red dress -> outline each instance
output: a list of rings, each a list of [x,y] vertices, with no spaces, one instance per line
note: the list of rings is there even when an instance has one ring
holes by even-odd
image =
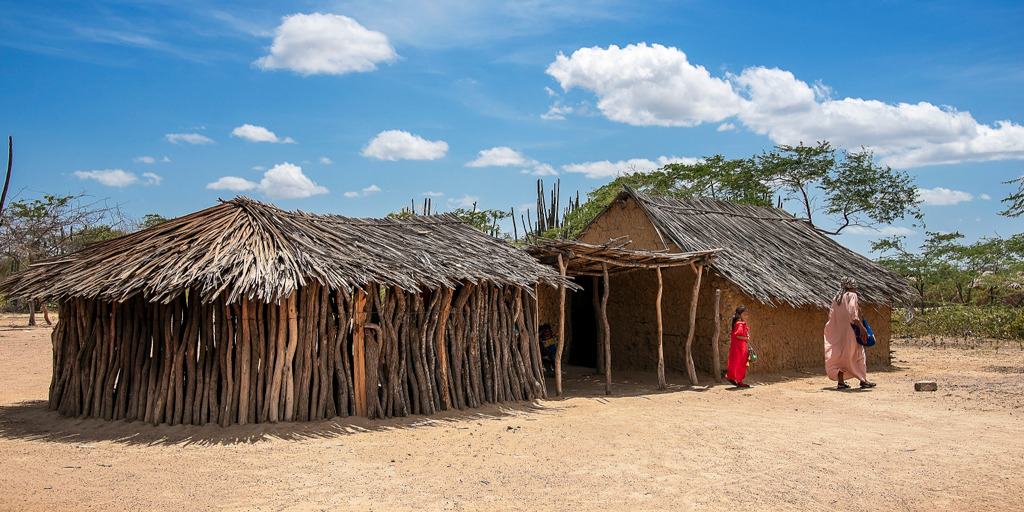
[[[749,328],[746,322],[742,321],[737,321],[734,326],[731,335],[731,340],[728,358],[726,378],[737,383],[742,383],[746,375],[748,359],[748,347],[747,340],[749,336]],[[744,338],[740,340],[740,335]]]

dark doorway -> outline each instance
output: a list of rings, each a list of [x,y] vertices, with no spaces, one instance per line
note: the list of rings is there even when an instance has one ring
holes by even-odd
[[[568,364],[572,365],[596,368],[597,364],[597,317],[593,303],[595,279],[589,277],[578,278],[576,282],[584,288],[571,294],[570,306],[571,310],[571,320],[572,346],[570,351]]]

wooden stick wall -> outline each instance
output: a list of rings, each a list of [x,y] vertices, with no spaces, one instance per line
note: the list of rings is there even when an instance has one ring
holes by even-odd
[[[203,305],[194,291],[165,304],[147,302],[136,296],[121,304],[75,298],[61,303],[59,321],[53,333],[53,372],[48,406],[65,416],[144,421],[154,424],[240,424],[285,421],[307,421],[358,414],[376,418],[433,413],[444,409],[476,407],[486,403],[537,399],[546,396],[537,332],[536,301],[524,288],[466,284],[454,290],[427,290],[417,293],[374,286],[349,294],[310,284],[275,305],[246,300],[230,305],[221,300]]]

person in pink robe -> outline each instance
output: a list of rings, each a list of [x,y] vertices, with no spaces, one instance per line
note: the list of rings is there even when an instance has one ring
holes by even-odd
[[[837,382],[837,389],[850,389],[849,385],[845,383],[845,378],[851,376],[859,379],[861,388],[873,388],[875,384],[867,380],[866,356],[864,346],[858,343],[853,326],[861,324],[856,283],[851,279],[845,279],[842,284],[841,291],[833,300],[830,308],[828,321],[824,329],[824,350],[826,371],[830,379]],[[866,334],[864,329],[859,331]]]
[[[739,306],[736,310],[732,322],[731,338],[727,364],[726,379],[738,388],[749,388],[750,386],[744,382],[748,366],[749,350],[749,327],[747,323],[747,315],[745,306]]]

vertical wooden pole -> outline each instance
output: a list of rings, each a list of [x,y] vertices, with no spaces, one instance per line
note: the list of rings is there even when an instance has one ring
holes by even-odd
[[[238,405],[239,409],[238,422],[239,425],[246,425],[248,421],[250,390],[251,383],[250,380],[250,359],[251,337],[249,319],[251,312],[251,306],[248,298],[242,298],[241,306],[240,336],[238,340],[238,345],[240,348],[239,360],[240,376],[239,400]]]
[[[561,360],[564,347],[565,325],[565,321],[566,291],[564,283],[559,285],[559,294],[560,298],[559,307],[559,327],[556,354],[555,365],[556,396],[561,396],[562,392],[562,375]],[[562,254],[558,254],[558,262],[560,274],[563,280],[566,278],[566,263]]]
[[[603,325],[599,314],[600,306],[600,284],[599,277],[595,276],[592,279],[592,305],[594,313],[594,318],[596,326],[596,335],[594,343],[596,346],[596,356],[595,374],[603,374],[604,370],[604,366]]]
[[[655,267],[658,285],[656,303],[657,334],[658,350],[658,365],[657,369],[658,375],[658,389],[666,389],[667,385],[665,374],[665,365],[664,358],[663,337],[664,331],[663,327],[662,308],[663,286],[662,270],[661,267]]]
[[[355,415],[365,417],[367,413],[366,392],[365,359],[365,344],[366,306],[367,298],[364,290],[357,290],[353,315],[353,346],[352,350],[353,358],[354,409]]]
[[[446,330],[453,298],[454,290],[450,288],[445,288],[443,292],[441,307],[435,332],[435,348],[437,355],[440,380],[439,389],[442,406],[443,411],[452,409],[452,402],[449,387],[448,358],[446,345]]]
[[[694,265],[692,262],[691,267],[695,273],[695,281],[693,289],[690,307],[689,322],[689,329],[685,349],[686,364],[689,378],[691,385],[698,385],[698,380],[697,378],[692,355],[692,344],[694,339],[698,298],[702,275],[703,265],[702,263]]]
[[[608,322],[607,309],[607,304],[610,290],[608,268],[607,263],[602,263],[603,282],[604,286],[602,295],[601,306],[601,316],[603,328],[603,336],[605,374],[606,386],[606,395],[611,395],[611,359],[610,336],[610,327]]]
[[[714,299],[714,334],[712,339],[713,369],[713,377],[716,382],[721,382],[720,365],[720,355],[719,340],[721,323],[720,314],[720,303],[721,289],[716,289]]]

